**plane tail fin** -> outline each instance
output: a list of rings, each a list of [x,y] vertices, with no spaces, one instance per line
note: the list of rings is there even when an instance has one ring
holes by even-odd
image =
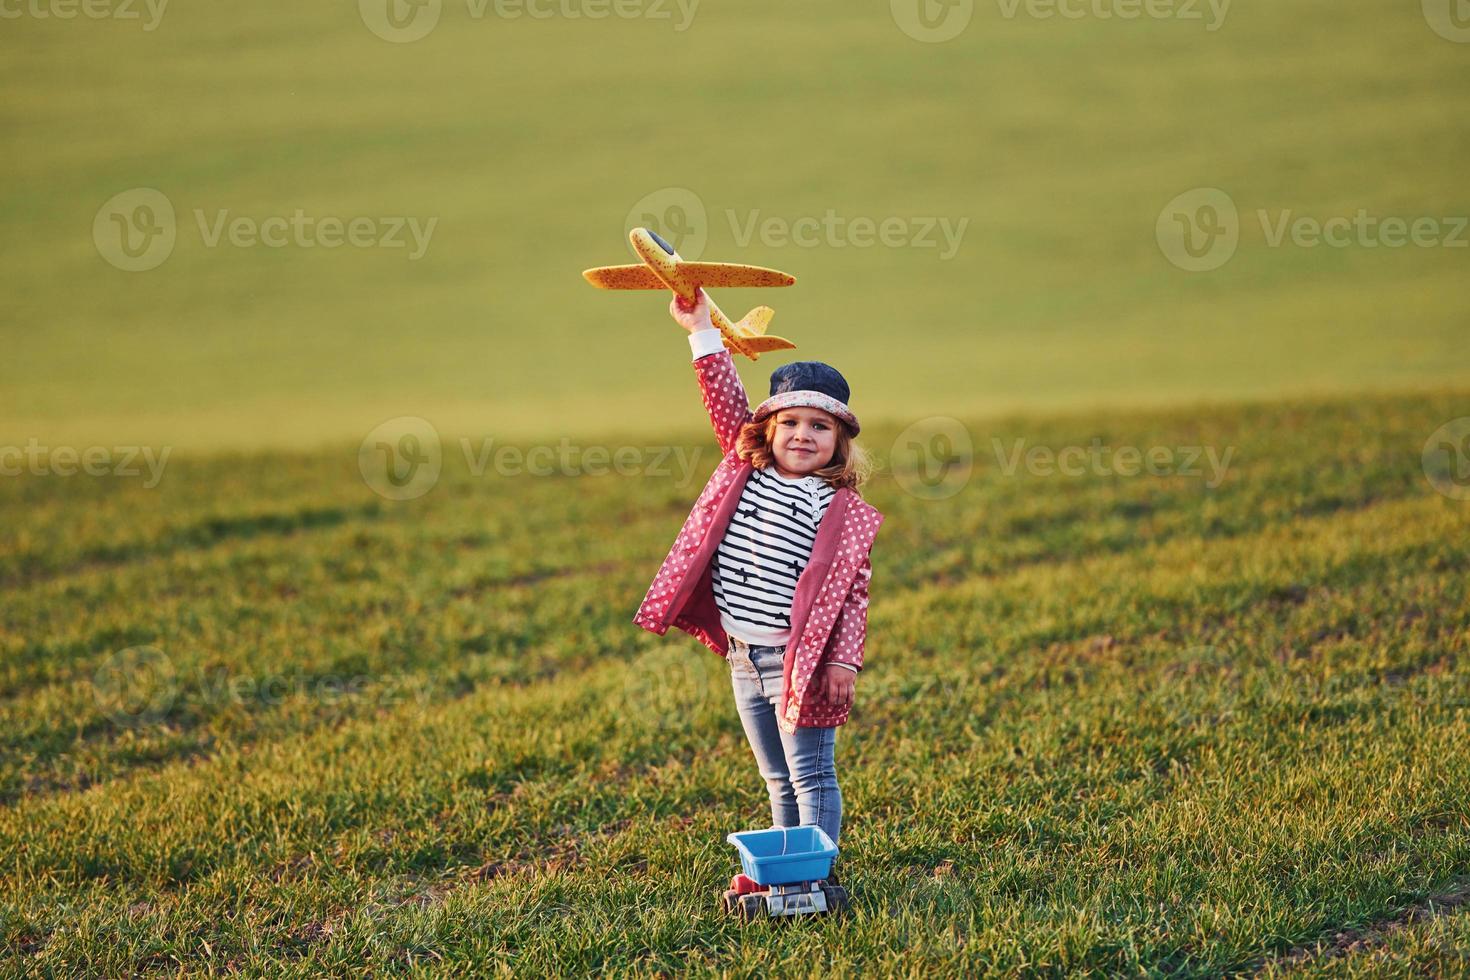
[[[757,354],[774,350],[793,349],[797,346],[784,338],[768,335],[761,335],[752,337],[742,338],[741,343],[752,360],[756,359]]]
[[[759,306],[749,311],[744,318],[735,325],[736,332],[742,336],[759,336],[765,334],[769,323],[774,314],[774,310],[766,306]]]
[[[775,312],[770,307],[760,306],[753,309],[738,323],[733,325],[733,331],[737,336],[741,352],[754,361],[760,353],[776,350],[792,349],[797,346],[787,339],[765,333]]]

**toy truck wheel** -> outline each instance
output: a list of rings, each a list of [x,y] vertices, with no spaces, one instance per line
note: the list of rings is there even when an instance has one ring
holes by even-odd
[[[748,894],[738,897],[737,912],[741,919],[748,921],[763,917],[766,913],[766,905],[764,897],[758,894]]]
[[[726,914],[730,914],[734,912],[740,896],[738,892],[733,889],[727,889],[721,895],[721,905],[722,911]]]
[[[825,884],[821,886],[830,911],[846,911],[850,906],[849,897],[845,888],[839,885],[830,885]]]

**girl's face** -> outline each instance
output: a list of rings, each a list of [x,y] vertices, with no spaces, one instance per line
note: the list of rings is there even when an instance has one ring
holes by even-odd
[[[813,407],[797,407],[778,411],[776,415],[775,431],[772,440],[772,450],[778,474],[790,478],[805,476],[829,464],[835,451],[839,421],[829,413]]]

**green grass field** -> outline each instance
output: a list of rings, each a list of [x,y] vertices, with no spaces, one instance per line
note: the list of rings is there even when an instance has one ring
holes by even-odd
[[[1466,474],[1431,433],[1470,414],[1466,316],[1470,47],[1435,33],[1428,2],[1232,4],[1222,19],[1040,16],[1045,0],[985,3],[952,41],[917,41],[887,4],[627,2],[671,16],[578,17],[598,0],[562,0],[556,17],[477,15],[479,0],[447,0],[427,37],[401,44],[377,36],[354,3],[134,4],[26,0],[0,10],[0,248],[8,274],[0,305],[0,976],[394,973],[912,975],[1454,976],[1470,972],[1470,501],[1439,490]],[[837,746],[850,917],[743,928],[719,914],[714,895],[736,868],[725,834],[769,823],[766,795],[731,701],[725,663],[682,633],[652,637],[630,619],[717,457],[666,296],[595,292],[580,270],[630,260],[628,225],[652,222],[691,257],[772,265],[800,278],[790,291],[716,295],[728,314],[768,301],[797,350],[740,366],[752,397],[789,358],[840,366],[880,469],[864,495],[889,517],[876,541],[866,671]],[[427,418],[442,438],[444,473],[420,498],[385,498],[359,472],[358,447],[386,418]],[[300,213],[312,221],[433,224],[416,259],[410,249],[213,238],[233,218],[255,227]],[[1068,474],[1006,465],[1015,448],[1210,450],[1220,471]],[[1174,198],[1221,189],[1236,213],[1237,247],[1200,272],[1176,267]],[[474,452],[562,446],[634,451],[632,473],[512,474]],[[128,272],[115,219],[139,220],[137,188],[155,189],[174,212],[172,251],[153,268]],[[95,450],[139,475],[63,475],[55,461]],[[1309,227],[1363,214],[1379,229],[1313,245]],[[935,493],[923,465],[952,450],[956,493]],[[1388,218],[1428,225],[1421,244],[1383,244]],[[899,229],[887,244],[853,231],[858,220]]]
[[[717,913],[713,891],[733,870],[726,832],[768,823],[766,796],[730,701],[725,663],[683,635],[655,638],[629,621],[692,496],[663,477],[475,477],[448,452],[441,482],[417,501],[385,501],[361,481],[353,453],[219,456],[183,462],[152,492],[133,481],[31,478],[4,483],[3,808],[0,812],[6,951],[40,969],[82,964],[103,973],[233,966],[255,973],[465,965],[540,973],[592,969],[968,970],[1217,973],[1467,966],[1464,913],[1418,920],[1347,951],[1335,937],[1392,923],[1408,909],[1464,891],[1470,852],[1470,607],[1465,594],[1470,506],[1432,490],[1419,455],[1428,434],[1465,402],[1461,391],[1435,396],[1249,405],[1209,414],[1140,412],[973,421],[973,468],[959,492],[938,500],[915,494],[881,425],[863,435],[888,463],[866,495],[889,516],[877,545],[867,667],[836,753],[846,804],[842,846],[857,905],[847,921],[744,928]],[[990,447],[1004,445],[1210,446],[1234,450],[1224,478],[1006,473]],[[685,695],[651,683],[672,674]]]

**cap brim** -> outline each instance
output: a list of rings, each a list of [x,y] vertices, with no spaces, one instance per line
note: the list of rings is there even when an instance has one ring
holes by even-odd
[[[841,419],[851,427],[853,434],[857,434],[860,430],[859,422],[846,404],[822,392],[809,390],[795,390],[777,394],[761,402],[753,412],[752,421],[759,421],[772,414],[783,409],[798,407],[812,407],[820,409]]]

